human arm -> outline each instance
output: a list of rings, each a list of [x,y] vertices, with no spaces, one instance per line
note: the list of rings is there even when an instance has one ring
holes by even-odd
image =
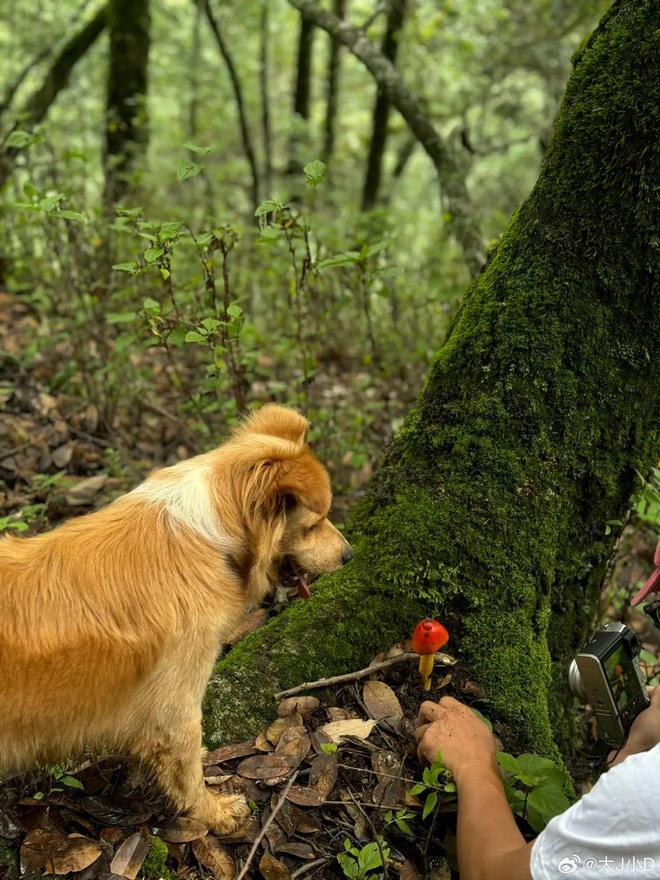
[[[624,761],[628,756],[649,750],[660,742],[660,687],[647,689],[651,700],[650,706],[639,714],[632,725],[627,739],[623,747],[619,750],[610,754],[609,767],[613,767]]]
[[[452,772],[457,787],[459,801],[457,838],[459,867],[462,880],[530,880],[531,845],[525,841],[515,822],[506,797],[496,758],[496,747],[494,738],[486,726],[469,708],[450,697],[444,697],[438,704],[427,701],[421,706],[416,733],[419,757],[422,762],[431,763],[440,751],[445,766]]]

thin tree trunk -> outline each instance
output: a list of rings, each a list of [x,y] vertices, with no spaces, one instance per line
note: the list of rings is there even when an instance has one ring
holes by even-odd
[[[188,117],[188,130],[190,137],[194,142],[197,136],[198,125],[199,85],[199,78],[198,74],[200,63],[201,41],[201,21],[204,8],[204,0],[195,0],[195,8],[192,33],[190,67],[190,99]]]
[[[260,65],[259,70],[261,101],[261,122],[264,158],[264,178],[266,194],[269,198],[272,194],[273,162],[272,132],[269,89],[270,66],[269,59],[269,42],[270,38],[269,19],[269,0],[263,0],[261,8],[260,21]]]
[[[220,29],[211,7],[210,0],[204,0],[206,15],[220,53],[226,66],[234,93],[243,149],[250,169],[251,179],[251,199],[255,210],[259,203],[259,175],[255,151],[253,145],[246,113],[242,87],[232,55]]]
[[[24,103],[19,114],[21,128],[30,129],[42,122],[51,106],[59,94],[68,84],[71,73],[76,64],[94,44],[106,26],[108,13],[106,7],[102,7],[91,20],[73,34],[58,53],[47,71],[41,84]],[[11,172],[13,159],[21,151],[20,147],[0,147],[0,186],[2,186]]]
[[[215,669],[204,706],[208,744],[253,734],[274,714],[272,694],[303,681],[361,668],[377,652],[408,636],[416,620],[425,614],[440,615],[452,634],[447,650],[459,654],[520,747],[556,754],[555,739],[566,744],[573,712],[565,681],[569,660],[593,624],[601,584],[617,535],[607,524],[624,518],[639,472],[645,475],[660,458],[660,275],[657,246],[660,210],[654,178],[660,137],[660,70],[649,35],[660,27],[660,6],[653,0],[617,0],[578,55],[539,180],[501,238],[489,262],[466,297],[447,343],[439,350],[419,398],[353,517],[354,561],[315,586],[311,601],[298,603],[241,642]]]
[[[313,46],[316,29],[313,22],[307,17],[301,15],[299,33],[295,80],[293,94],[293,134],[291,139],[289,163],[287,169],[287,174],[298,174],[302,163],[298,155],[300,144],[300,128],[308,123],[310,115],[311,85]]]
[[[317,26],[323,29],[349,49],[354,56],[363,63],[393,105],[404,118],[412,131],[431,159],[436,169],[441,187],[445,195],[450,215],[451,228],[463,251],[467,265],[472,275],[476,275],[483,263],[483,240],[475,210],[470,200],[463,175],[450,148],[428,118],[419,101],[408,90],[395,67],[364,34],[361,30],[341,21],[335,16],[321,7],[313,0],[288,0],[292,5]]]
[[[148,71],[150,36],[150,19],[149,0],[111,0],[109,7],[110,50],[107,86],[106,121],[104,158],[105,174],[104,203],[110,208],[123,199],[130,187],[132,175],[146,152],[148,141],[147,109]]]
[[[394,168],[392,172],[392,178],[395,182],[402,177],[410,159],[418,142],[416,138],[412,137],[408,137],[402,144],[398,152]]]
[[[372,117],[372,132],[362,196],[362,211],[371,210],[376,204],[380,188],[382,172],[382,165],[387,141],[390,100],[381,86],[377,84],[377,94]],[[391,0],[388,10],[386,22],[386,29],[381,48],[382,55],[395,67],[399,43],[399,37],[404,23],[406,11],[406,0]]]
[[[339,82],[342,45],[336,40],[330,37],[327,79],[326,110],[324,125],[324,140],[322,152],[322,158],[325,163],[330,163],[333,157],[336,137],[336,123],[339,100]],[[346,12],[346,0],[333,0],[333,13],[340,20],[344,19]]]

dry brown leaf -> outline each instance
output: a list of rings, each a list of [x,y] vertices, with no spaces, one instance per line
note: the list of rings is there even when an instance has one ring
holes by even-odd
[[[204,766],[209,766],[244,757],[255,754],[257,750],[254,739],[239,743],[227,745],[218,748],[206,754],[203,761]]]
[[[69,506],[85,506],[90,505],[95,501],[96,497],[106,483],[108,478],[107,474],[99,474],[82,480],[75,484],[66,494],[66,501]]]
[[[287,854],[305,860],[310,860],[314,858],[316,853],[313,847],[309,844],[302,842],[294,842],[282,844],[277,848],[277,852]]]
[[[371,765],[377,776],[378,782],[388,781],[392,781],[394,777],[399,775],[398,770],[401,758],[396,753],[388,750],[378,749],[371,753]]]
[[[274,754],[263,754],[248,758],[241,762],[237,769],[237,773],[242,776],[252,779],[265,780],[288,776],[291,771],[291,767],[289,762],[286,757]]]
[[[320,826],[312,814],[296,806],[292,806],[292,811],[295,824],[295,831],[299,834],[317,834],[320,830]]]
[[[270,742],[276,747],[285,731],[291,727],[297,727],[302,726],[302,718],[298,712],[295,712],[285,718],[279,717],[266,729],[266,739]]]
[[[377,722],[373,720],[349,719],[327,723],[321,727],[320,731],[326,734],[333,742],[338,743],[345,737],[352,736],[361,739],[367,739]]]
[[[291,875],[289,869],[281,862],[269,853],[265,853],[259,864],[259,869],[264,880],[290,880]]]
[[[326,800],[331,793],[337,779],[338,769],[338,762],[336,753],[327,754],[323,753],[314,758],[310,768],[309,783],[309,787],[316,791],[321,800]]]
[[[294,696],[285,699],[278,704],[277,709],[278,716],[284,718],[290,716],[296,711],[304,718],[318,709],[320,702],[316,697],[310,696]]]
[[[74,445],[71,441],[69,441],[51,451],[51,457],[54,465],[60,469],[65,468],[70,462],[73,455]]]
[[[210,835],[193,842],[192,849],[196,859],[201,865],[209,870],[217,880],[233,880],[236,874],[236,869],[234,859],[230,849],[222,844],[216,837]]]
[[[288,791],[286,795],[286,799],[299,806],[310,807],[317,807],[321,805],[322,801],[318,793],[312,789],[304,786],[293,785]]]
[[[257,736],[255,742],[255,747],[258,751],[265,752],[273,752],[273,746],[268,740],[264,732],[260,732]]]
[[[83,870],[95,862],[103,851],[98,842],[79,835],[65,836],[56,830],[46,829],[35,829],[26,836],[20,850],[21,873],[41,872],[62,875]]]
[[[356,804],[354,799],[348,789],[340,789],[339,793],[340,797],[344,804],[345,809],[349,816],[354,821],[354,834],[357,840],[363,842],[370,838],[370,829],[366,817]]]
[[[275,750],[275,754],[285,757],[293,768],[297,767],[304,759],[311,749],[311,740],[309,735],[303,726],[294,726],[285,730],[281,737]]]
[[[288,801],[284,800],[279,805],[280,795],[273,793],[270,800],[270,807],[271,811],[278,809],[276,816],[276,822],[282,829],[287,836],[292,835],[295,831],[295,820],[293,812],[294,808]]]
[[[117,875],[121,875],[129,880],[135,880],[140,869],[146,857],[149,847],[148,843],[142,838],[140,834],[136,833],[125,840],[119,848],[113,858],[110,864],[110,872]]]
[[[259,834],[261,827],[259,820],[255,817],[251,817],[231,834],[222,836],[222,841],[229,843],[240,843],[253,842]]]
[[[421,880],[421,876],[417,870],[414,864],[410,859],[406,859],[399,868],[399,876],[400,880]]]
[[[156,829],[155,834],[164,840],[171,843],[188,843],[207,836],[208,832],[208,827],[198,821],[191,818],[180,816],[171,821],[166,825]]]
[[[396,695],[392,688],[384,682],[377,680],[365,682],[362,694],[363,701],[371,717],[377,721],[386,720],[395,727],[403,717],[403,711]]]
[[[326,710],[331,721],[335,721],[346,720],[354,716],[347,710],[343,708],[332,706],[334,707],[328,707]]]

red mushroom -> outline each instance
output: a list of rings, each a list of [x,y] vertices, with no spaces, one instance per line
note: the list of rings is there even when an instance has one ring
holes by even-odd
[[[433,669],[435,653],[449,641],[449,632],[438,620],[426,618],[418,623],[412,635],[412,649],[420,655],[419,670],[423,683],[424,690],[430,690],[431,683],[430,676]]]

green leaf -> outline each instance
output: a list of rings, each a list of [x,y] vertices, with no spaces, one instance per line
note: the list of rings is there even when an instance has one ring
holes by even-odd
[[[5,148],[22,149],[32,144],[35,140],[35,136],[29,132],[19,130],[15,130],[9,134],[4,143]]]
[[[491,733],[493,729],[492,724],[483,714],[476,709],[472,707],[470,708],[474,715],[478,718],[487,726]]]
[[[519,771],[518,760],[510,754],[503,752],[497,752],[497,759],[501,767],[515,776],[517,776]]]
[[[356,251],[348,251],[336,255],[333,257],[327,258],[316,263],[316,268],[320,270],[328,268],[332,268],[355,264],[359,262],[361,258],[360,253]]]
[[[426,819],[434,810],[438,802],[438,792],[431,792],[426,798],[422,814],[422,820]]]
[[[143,308],[148,311],[152,311],[160,313],[161,309],[160,303],[154,299],[148,297],[143,300]]]
[[[127,272],[133,274],[135,274],[139,269],[138,265],[136,261],[130,261],[112,265],[112,269],[116,271]]]
[[[304,166],[303,170],[307,180],[308,185],[315,187],[325,178],[326,172],[326,166],[322,161],[315,159]]]
[[[178,239],[179,231],[182,224],[180,221],[169,221],[161,224],[158,230],[158,237],[161,242],[167,242]]]
[[[151,247],[144,251],[143,255],[146,262],[150,264],[153,263],[161,257],[164,253],[164,249],[160,247]]]
[[[213,152],[216,148],[216,146],[203,147],[189,142],[184,144],[184,148],[196,154],[203,155],[207,155]]]
[[[185,342],[190,343],[206,343],[206,337],[202,334],[193,330],[191,330],[186,333],[185,338]]]
[[[135,312],[120,312],[118,313],[108,313],[106,316],[106,321],[110,324],[120,324],[133,322],[137,317]]]
[[[71,210],[66,209],[62,209],[55,215],[58,217],[75,222],[78,222],[84,224],[88,222],[88,218],[82,213]]]
[[[51,212],[59,203],[64,198],[63,194],[57,194],[52,196],[41,199],[38,204],[39,205],[39,209],[47,213]]]
[[[80,790],[84,790],[84,786],[78,779],[72,776],[68,775],[62,775],[58,781],[68,787]]]
[[[226,310],[228,315],[232,318],[236,319],[241,317],[243,313],[242,309],[238,304],[234,303],[230,303]]]
[[[205,318],[200,322],[202,327],[209,333],[214,332],[222,323],[221,321],[215,318]]]
[[[538,832],[543,830],[551,818],[563,812],[570,807],[570,802],[562,789],[553,784],[542,784],[534,788],[527,798],[526,817],[534,830]]]
[[[412,795],[417,795],[422,793],[426,790],[427,786],[421,783],[417,783],[411,788],[409,793]]]
[[[276,213],[282,211],[285,206],[277,200],[265,200],[257,207],[254,213],[254,216],[259,218],[270,213]]]
[[[327,743],[321,743],[321,749],[324,753],[328,754],[332,754],[337,752],[338,748],[337,744],[333,742]]]
[[[177,163],[177,179],[182,182],[187,180],[197,175],[201,172],[202,168],[200,165],[188,159],[180,158]]]
[[[170,346],[178,347],[184,344],[186,335],[186,331],[185,327],[181,325],[176,325],[172,330],[167,337],[167,341]]]
[[[455,783],[451,782],[449,782],[444,785],[444,788],[445,792],[450,793],[455,793],[457,790]]]

